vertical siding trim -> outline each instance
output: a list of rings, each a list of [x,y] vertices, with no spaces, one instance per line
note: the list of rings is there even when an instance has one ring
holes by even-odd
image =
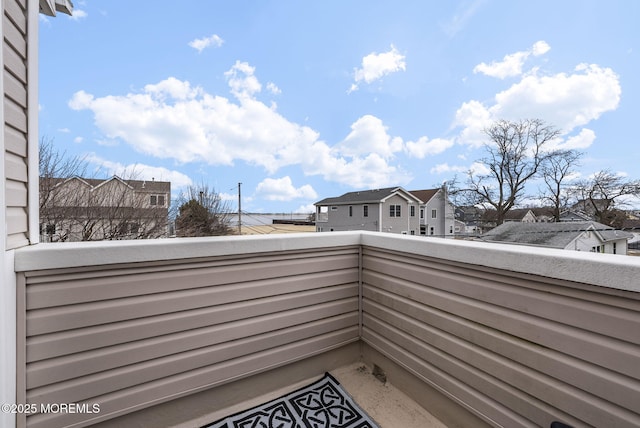
[[[39,142],[38,133],[38,71],[39,67],[38,54],[39,36],[38,32],[39,12],[38,0],[28,0],[27,21],[27,60],[28,66],[27,73],[27,143],[28,181],[27,185],[28,199],[27,215],[28,219],[28,229],[27,236],[31,244],[39,243],[39,153],[38,146]]]
[[[16,322],[15,329],[17,336],[15,343],[16,349],[15,356],[16,354],[16,404],[27,404],[26,391],[26,278],[24,273],[20,273],[16,275],[16,299],[14,300],[16,311],[15,318]],[[16,427],[21,428],[26,427],[26,413],[17,413]]]
[[[5,168],[6,146],[4,128],[5,128],[4,119],[4,79],[0,77],[0,94],[3,94],[0,98],[0,124],[2,124],[2,132],[0,135],[0,201],[2,201],[0,208],[0,250],[7,250],[7,232],[6,211],[7,207],[6,198],[6,173]],[[4,15],[4,1],[0,5],[0,34],[2,34],[2,45],[4,45],[4,20],[2,18]],[[0,50],[0,70],[4,73],[5,53],[4,46],[2,46]]]
[[[358,251],[358,307],[358,334],[359,338],[362,338],[363,330],[363,274],[363,250],[362,246],[359,246]]]

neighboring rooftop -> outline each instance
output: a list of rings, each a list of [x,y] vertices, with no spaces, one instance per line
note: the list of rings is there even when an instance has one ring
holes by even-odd
[[[506,242],[530,245],[544,246],[554,248],[564,248],[578,236],[585,231],[590,230],[594,231],[599,234],[604,242],[627,238],[631,238],[632,234],[623,231],[617,230],[609,226],[596,222],[570,222],[548,223],[533,223],[507,222],[491,230],[480,237],[483,241],[498,242]]]

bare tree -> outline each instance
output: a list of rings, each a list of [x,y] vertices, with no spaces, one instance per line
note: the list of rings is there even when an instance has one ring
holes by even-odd
[[[56,242],[125,239],[143,239],[167,236],[168,210],[170,199],[170,184],[165,182],[147,182],[135,179],[135,172],[130,173],[128,178],[112,177],[108,179],[87,178],[88,164],[84,158],[70,156],[56,149],[51,139],[43,138],[39,147],[40,161],[40,221],[43,240]],[[162,199],[162,204],[158,204],[158,198]]]
[[[464,188],[453,189],[449,192],[455,195],[461,193],[465,195],[468,205],[481,205],[487,208],[493,208],[496,212],[496,224],[502,224],[508,211],[514,207],[523,194],[527,183],[539,174],[541,165],[553,156],[553,152],[546,151],[547,144],[559,135],[559,130],[538,119],[515,121],[499,120],[483,131],[490,140],[484,145],[487,156],[479,161],[489,172],[468,171],[466,183]]]
[[[191,186],[181,193],[176,204],[174,206],[178,208],[173,211],[172,216],[175,220],[176,236],[187,237],[228,235],[234,233],[231,224],[231,210],[227,201],[223,200],[220,194],[206,184],[202,184],[198,186]]]
[[[577,205],[588,214],[592,215],[598,222],[618,228],[625,215],[620,211],[626,204],[625,199],[631,197],[636,198],[640,198],[640,180],[629,180],[608,170],[603,170],[594,174],[592,178],[580,181],[573,188],[573,193],[578,200]]]
[[[545,184],[545,187],[542,194],[542,200],[551,204],[553,208],[553,215],[556,222],[560,221],[560,214],[562,209],[567,207],[570,195],[567,182],[575,171],[574,170],[583,154],[583,153],[576,150],[560,150],[553,152],[553,156],[548,157],[541,167],[541,174]]]

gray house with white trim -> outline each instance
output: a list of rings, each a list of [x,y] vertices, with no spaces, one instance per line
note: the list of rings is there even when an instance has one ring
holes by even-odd
[[[316,208],[316,232],[360,230],[416,235],[420,233],[419,210],[422,202],[418,197],[400,187],[391,187],[387,188],[350,192],[337,197],[326,198],[314,204]]]

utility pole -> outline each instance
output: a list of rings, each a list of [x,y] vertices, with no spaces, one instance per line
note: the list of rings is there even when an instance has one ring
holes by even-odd
[[[238,185],[238,225],[239,235],[243,234],[242,233],[242,229],[241,210],[241,182],[239,182]]]

